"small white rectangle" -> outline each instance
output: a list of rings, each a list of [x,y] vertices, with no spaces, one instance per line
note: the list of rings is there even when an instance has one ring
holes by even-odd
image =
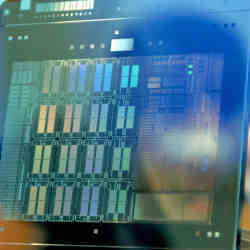
[[[111,52],[127,51],[131,51],[134,50],[134,40],[133,38],[129,38],[127,39],[112,39],[111,44]]]

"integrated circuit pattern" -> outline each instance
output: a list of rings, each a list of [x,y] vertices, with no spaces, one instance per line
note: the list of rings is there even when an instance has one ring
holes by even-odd
[[[221,86],[223,69],[223,55],[213,54],[189,54],[183,55],[63,60],[13,62],[10,88],[5,123],[0,176],[1,188],[8,186],[9,199],[0,194],[0,199],[10,219],[15,218],[34,221],[129,222],[152,221],[193,221],[206,223],[210,221],[212,211],[215,167],[220,117]],[[37,12],[43,7],[39,4]]]

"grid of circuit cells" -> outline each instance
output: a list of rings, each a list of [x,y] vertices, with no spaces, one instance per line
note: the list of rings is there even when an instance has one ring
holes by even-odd
[[[140,69],[139,64],[121,65],[119,60],[96,60],[47,61],[39,63],[37,73],[37,81],[38,101],[33,110],[31,140],[27,155],[28,163],[26,167],[27,177],[25,200],[26,219],[33,220],[97,221],[102,220],[112,221],[117,220],[132,220],[132,191],[130,173],[132,150],[133,143],[127,142],[126,137],[128,131],[134,129],[135,119],[135,106],[130,102],[121,98],[123,92],[130,88],[134,89],[138,87]]]
[[[20,150],[16,172],[18,181],[17,200],[23,203],[23,218],[27,220],[44,221],[103,221],[112,222],[121,221],[126,222],[146,220],[191,220],[208,221],[211,213],[213,178],[207,171],[210,165],[214,165],[216,146],[209,159],[206,154],[192,159],[187,167],[185,159],[193,145],[185,146],[186,134],[211,135],[217,140],[219,121],[221,76],[223,64],[220,56],[211,55],[176,56],[97,59],[62,60],[24,62],[15,62],[13,67],[10,98],[14,89],[18,89],[15,95],[16,106],[26,104],[18,116],[11,116],[10,124],[16,124],[16,128],[21,126],[22,130],[18,135],[19,144],[14,146]],[[160,196],[153,192],[149,194],[141,192],[147,182],[135,179],[137,169],[141,172],[138,155],[147,165],[157,156],[168,173],[171,159],[178,164],[178,171],[183,176],[196,171],[199,181],[188,183],[169,180],[167,185],[158,179],[156,190],[164,193]],[[175,210],[175,215],[164,218],[157,213],[157,207],[148,211],[144,207],[160,197],[167,202],[177,200],[180,209],[173,209],[169,204],[169,214]],[[192,209],[198,206],[189,202],[202,201],[203,211],[199,214]],[[163,139],[168,141],[163,151],[159,150]],[[197,152],[202,150],[202,142],[194,147]],[[148,168],[155,177],[158,173],[156,168]],[[173,152],[178,152],[178,157],[169,158]],[[192,195],[184,193],[192,190]]]

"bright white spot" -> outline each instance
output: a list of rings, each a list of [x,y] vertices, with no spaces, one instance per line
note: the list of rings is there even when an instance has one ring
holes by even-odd
[[[219,232],[215,232],[215,238],[220,238],[220,233]]]

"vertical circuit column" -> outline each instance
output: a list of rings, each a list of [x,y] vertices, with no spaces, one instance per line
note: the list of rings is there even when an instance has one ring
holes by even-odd
[[[100,203],[102,192],[100,184],[94,183],[86,183],[81,187],[80,192],[80,204],[78,212],[77,221],[97,221],[101,214],[101,203]]]
[[[88,214],[92,217],[96,217],[98,213],[99,199],[100,191],[100,187],[96,186],[92,188],[92,194],[90,204],[90,214]]]
[[[80,216],[83,216],[84,217],[88,215],[89,208],[90,192],[90,187],[87,186],[83,188],[82,193],[81,201]]]
[[[63,131],[64,133],[68,133],[71,132],[71,125],[73,110],[73,105],[66,105],[65,115],[64,122],[64,126]]]
[[[101,105],[97,104],[92,104],[92,106],[90,120],[89,132],[96,132],[97,130],[97,126],[99,115],[99,106]]]
[[[104,151],[104,145],[100,145],[96,147],[96,153],[95,166],[94,173],[97,174],[101,174],[103,169],[103,165]]]
[[[99,124],[99,132],[106,132],[107,128],[108,117],[109,105],[107,104],[102,104],[101,107],[100,119]]]
[[[124,182],[125,183],[111,183],[109,184],[107,208],[105,218],[106,221],[123,221],[128,219],[129,217],[128,211],[130,207],[131,202],[129,197],[131,194],[130,190],[128,185]]]
[[[103,64],[97,64],[96,67],[95,79],[94,84],[94,92],[100,92],[102,88],[103,71]]]
[[[68,164],[68,173],[71,174],[75,174],[76,168],[77,152],[78,148],[77,145],[71,145],[70,148],[70,150]]]
[[[127,88],[129,85],[129,77],[130,67],[129,65],[125,65],[123,66],[122,67],[121,78],[121,82],[120,87],[123,88]]]
[[[59,164],[58,173],[61,174],[65,174],[66,172],[67,165],[68,153],[68,146],[66,145],[61,145],[60,148],[61,148],[60,153]]]
[[[50,92],[52,79],[52,66],[51,62],[45,62],[43,68],[44,66],[43,77],[41,93],[46,94],[48,94]]]
[[[55,216],[59,216],[61,215],[62,205],[63,199],[63,195],[64,187],[62,186],[57,186],[56,189],[55,199],[54,206],[53,215]]]
[[[73,188],[71,187],[66,187],[65,189],[65,193],[63,207],[63,215],[66,216],[70,216],[71,214],[72,199],[73,195]]]
[[[111,63],[107,64],[105,66],[104,84],[104,89],[103,87],[104,92],[112,90],[111,89],[111,84],[112,76],[113,68],[113,64]]]
[[[40,219],[44,220],[44,219],[47,215],[47,202],[49,197],[48,196],[48,187],[44,184],[32,184],[29,189],[28,196],[27,205],[27,209],[25,217],[28,219],[34,219],[32,218]]]
[[[86,85],[86,79],[87,71],[86,64],[80,64],[79,74],[78,89],[77,89],[80,93],[84,92]]]
[[[48,118],[47,129],[47,133],[54,133],[55,129],[56,112],[56,105],[51,105],[49,111]]]
[[[88,145],[87,147],[87,151],[85,163],[85,167],[84,174],[89,175],[87,174],[92,174],[93,170],[94,163],[95,151],[95,146],[93,145]]]
[[[77,64],[71,64],[69,67],[69,75],[68,88],[68,92],[72,92],[71,93],[75,92],[76,88],[76,84],[77,70]]]
[[[36,95],[38,94],[37,83],[38,80],[36,76],[40,71],[40,63],[36,62],[14,62],[12,65],[12,69],[10,79],[7,107],[5,113],[5,119],[3,127],[2,156],[0,163],[0,189],[7,192],[0,192],[0,199],[1,207],[8,216],[15,216],[21,211],[17,211],[23,201],[21,200],[22,194],[23,181],[22,173],[24,164],[23,160],[24,150],[24,144],[30,141],[32,121],[31,115],[32,111],[31,108],[36,100]]]
[[[73,125],[72,132],[75,133],[79,133],[80,131],[81,121],[82,105],[83,104],[76,104],[75,106],[75,110],[73,120]]]

